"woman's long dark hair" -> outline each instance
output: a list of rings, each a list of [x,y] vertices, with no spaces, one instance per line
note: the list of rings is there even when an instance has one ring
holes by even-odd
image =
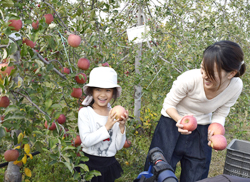
[[[222,73],[221,72],[221,70],[225,70],[226,72],[237,71],[236,75],[233,77],[238,77],[242,76],[245,72],[246,68],[246,66],[243,60],[244,60],[244,54],[240,46],[236,43],[231,41],[225,40],[224,40],[214,43],[214,44],[207,47],[203,53],[203,66],[205,71],[207,75],[210,79],[215,80],[214,69],[214,64],[216,64],[218,73]],[[221,75],[219,74],[219,77],[221,81]]]

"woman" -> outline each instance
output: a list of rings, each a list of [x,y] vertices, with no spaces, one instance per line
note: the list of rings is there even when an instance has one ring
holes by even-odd
[[[150,148],[158,147],[162,149],[166,159],[175,170],[176,164],[180,161],[182,170],[180,178],[181,182],[191,182],[207,178],[211,159],[211,149],[209,140],[213,133],[208,131],[209,124],[216,122],[225,125],[225,119],[229,113],[231,105],[233,106],[241,93],[243,86],[242,80],[239,77],[243,75],[246,68],[243,59],[244,55],[240,46],[236,43],[229,41],[219,41],[207,47],[203,53],[203,58],[200,69],[195,69],[187,71],[180,75],[174,82],[170,91],[165,98],[161,112],[162,115],[155,130],[152,140]],[[196,130],[191,132],[183,129],[183,125],[179,124],[182,117],[189,114],[193,115],[197,120],[198,125]],[[148,158],[145,164],[145,170],[148,170],[149,163]]]

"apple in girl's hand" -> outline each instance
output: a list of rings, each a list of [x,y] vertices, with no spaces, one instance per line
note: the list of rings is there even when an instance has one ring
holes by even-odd
[[[224,126],[219,123],[211,123],[208,128],[208,130],[213,131],[213,135],[218,135],[216,134],[223,135],[225,134],[225,130]]]
[[[131,143],[127,138],[123,147],[124,148],[129,148],[131,145]]]
[[[196,118],[191,115],[187,115],[185,116],[181,119],[180,124],[184,125],[183,126],[183,128],[184,130],[193,131],[197,128],[197,122]]]
[[[125,117],[127,116],[125,115],[126,111],[125,108],[119,105],[118,105],[113,108],[112,109],[112,113],[116,112],[116,118],[114,119],[118,120],[122,120],[122,116]]]
[[[213,149],[218,150],[224,150],[227,146],[227,142],[226,138],[222,135],[217,134],[219,135],[214,135],[210,138],[211,144],[210,144]]]

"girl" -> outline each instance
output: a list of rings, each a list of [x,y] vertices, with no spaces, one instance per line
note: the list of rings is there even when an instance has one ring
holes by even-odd
[[[155,130],[150,148],[157,147],[161,148],[164,152],[164,156],[171,166],[175,169],[177,163],[180,161],[181,165],[181,170],[180,182],[192,182],[206,178],[208,174],[211,157],[211,149],[209,140],[212,134],[208,129],[209,123],[217,122],[224,125],[226,116],[227,116],[231,108],[235,103],[242,91],[243,85],[242,81],[239,77],[244,74],[246,68],[243,59],[244,55],[240,46],[234,42],[228,41],[220,41],[206,48],[203,54],[203,58],[200,69],[194,69],[185,72],[177,78],[174,82],[170,91],[165,98],[161,112],[162,115]],[[179,124],[182,117],[189,114],[193,115],[197,119],[198,125],[197,129],[192,132],[183,129],[183,125]],[[149,163],[147,158],[145,165],[145,170],[148,169]]]
[[[83,87],[84,92],[87,96],[82,104],[87,106],[80,109],[78,116],[78,124],[80,136],[82,142],[81,146],[85,156],[86,156],[90,159],[86,163],[90,170],[96,170],[101,172],[101,176],[95,177],[90,182],[112,182],[121,176],[122,170],[121,166],[115,158],[115,155],[118,150],[122,149],[126,139],[125,128],[125,124],[127,120],[128,116],[128,111],[125,112],[126,117],[122,117],[121,121],[116,121],[116,112],[112,113],[110,102],[113,97],[114,101],[121,95],[121,87],[117,83],[117,74],[114,69],[107,67],[98,67],[93,69],[90,73],[89,83]]]

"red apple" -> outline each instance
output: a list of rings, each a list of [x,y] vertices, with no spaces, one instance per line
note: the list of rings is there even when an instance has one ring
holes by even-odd
[[[77,135],[76,138],[75,138],[70,142],[72,142],[72,146],[79,147],[77,146],[81,145],[81,143],[82,143],[79,135]]]
[[[88,59],[84,58],[81,58],[79,59],[77,64],[79,69],[86,70],[88,69],[90,65],[90,61]]]
[[[46,14],[44,15],[45,21],[47,24],[51,24],[51,23],[53,20],[54,19],[52,14]]]
[[[5,76],[9,76],[12,70],[13,68],[14,70],[14,66],[8,66],[8,63],[4,63],[0,64],[0,69],[2,69],[2,67],[8,67],[3,71],[0,70],[0,78],[2,78],[2,74],[5,78]]]
[[[218,135],[216,134],[224,135],[225,134],[225,130],[224,126],[219,123],[211,123],[208,128],[208,130],[215,132],[212,134],[214,135]]]
[[[82,89],[80,88],[73,88],[73,90],[71,94],[72,97],[76,98],[80,98],[82,95]]]
[[[36,5],[39,7],[40,7],[40,4]]]
[[[32,25],[33,29],[36,29],[34,30],[38,29],[39,25],[39,22],[37,20],[36,22],[32,22]]]
[[[109,67],[109,64],[106,62],[101,64],[103,65],[101,66],[105,67]]]
[[[9,98],[7,96],[3,96],[1,97],[0,98],[0,107],[8,108],[7,107],[9,106],[10,102]]]
[[[131,145],[131,143],[127,138],[123,147],[124,148],[129,148]]]
[[[9,162],[12,161],[16,161],[17,160],[19,156],[19,152],[16,150],[7,150],[6,152],[5,150],[4,156],[5,160]]]
[[[20,20],[15,20],[13,19],[8,21],[11,22],[9,25],[10,26],[14,28],[11,28],[17,31],[19,31],[22,27],[22,21]]]
[[[35,43],[32,41],[26,38],[24,38],[23,43],[32,48],[34,48],[36,44],[37,43]]]
[[[125,108],[119,105],[116,106],[112,108],[112,113],[116,112],[116,120],[122,120],[122,116],[125,117],[127,116],[125,115],[126,111]]]
[[[197,128],[197,122],[196,118],[190,115],[186,115],[188,116],[184,116],[181,121],[180,124],[184,125],[183,126],[183,128],[184,130],[193,131]]]
[[[80,45],[81,41],[81,37],[77,35],[73,34],[70,34],[68,38],[68,44],[73,47],[78,47]]]
[[[55,122],[53,122],[51,126],[50,125],[49,130],[55,130],[56,128]],[[44,125],[47,130],[48,128],[47,121],[45,121],[45,125]]]
[[[87,77],[85,73],[79,73],[77,76],[75,76],[75,78],[76,82],[80,84],[84,84],[87,80]],[[84,78],[79,78],[79,76],[78,75],[82,75],[83,77]]]
[[[57,120],[59,124],[64,124],[66,122],[66,118],[64,114],[60,114],[59,118]]]
[[[12,130],[5,127],[6,132],[10,132]]]
[[[211,143],[211,147],[216,150],[224,150],[227,146],[227,142],[226,138],[222,135],[216,134],[218,135],[213,135],[210,139]]]
[[[71,73],[70,72],[70,69],[69,69],[65,67],[63,68],[62,68],[61,72],[67,74]]]

